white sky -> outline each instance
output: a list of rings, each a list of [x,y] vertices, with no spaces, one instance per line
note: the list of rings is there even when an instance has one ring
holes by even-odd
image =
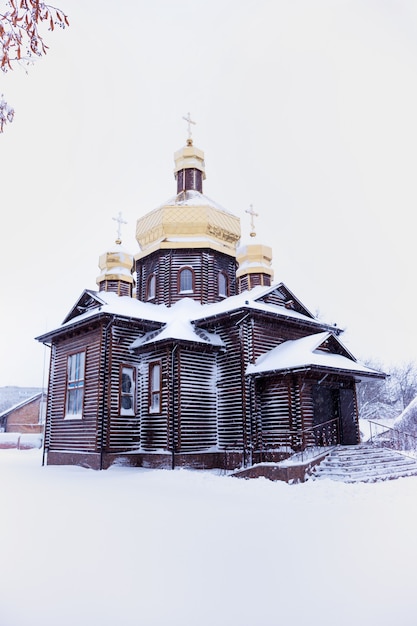
[[[242,219],[243,243],[248,243],[249,219],[245,211],[252,203],[257,213],[258,240],[273,247],[275,280],[284,282],[309,309],[348,330],[341,339],[357,357],[378,359],[387,364],[414,359],[417,353],[414,222],[413,215],[417,201],[415,178],[417,162],[417,6],[413,0],[188,0],[143,2],[98,0],[60,0],[59,6],[67,12],[72,26],[47,35],[50,52],[26,74],[20,69],[1,77],[1,90],[16,110],[15,120],[0,138],[2,189],[0,342],[0,385],[42,385],[43,348],[32,338],[61,322],[85,287],[95,289],[99,256],[115,238],[117,226],[111,218],[121,211],[129,224],[122,229],[124,244],[135,253],[139,249],[134,237],[136,220],[174,194],[173,153],[186,142],[186,123],[181,119],[189,110],[197,124],[193,129],[194,144],[205,151],[207,178],[203,192]]]

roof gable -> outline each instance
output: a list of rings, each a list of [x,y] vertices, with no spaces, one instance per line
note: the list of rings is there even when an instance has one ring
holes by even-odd
[[[201,305],[199,314],[193,317],[195,322],[201,323],[218,318],[227,318],[234,313],[240,311],[249,311],[255,314],[264,314],[276,316],[286,320],[294,319],[321,330],[330,330],[337,333],[341,330],[318,320],[292,293],[282,282],[273,286],[257,286],[250,290],[247,290],[216,303]]]
[[[295,311],[310,318],[314,319],[315,317],[301,302],[286,286],[284,283],[280,283],[274,286],[254,300],[256,301],[285,308],[287,310]]]
[[[99,308],[105,304],[103,300],[98,297],[97,293],[89,290],[85,290],[81,295],[75,304],[62,323],[64,324],[73,319],[89,311]]]
[[[348,349],[341,342],[334,334],[329,332],[325,333],[318,333],[321,335],[327,335],[327,339],[326,336],[323,341],[320,342],[315,349],[320,352],[332,354],[337,354],[345,357],[352,360],[352,361],[356,361],[356,359]]]

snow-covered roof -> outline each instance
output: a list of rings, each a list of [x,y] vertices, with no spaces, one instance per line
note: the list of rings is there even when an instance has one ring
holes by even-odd
[[[170,308],[171,317],[162,329],[147,333],[133,342],[131,349],[157,342],[172,339],[223,347],[224,343],[219,336],[201,329],[196,329],[190,318],[194,309],[201,308],[199,304],[193,300],[187,298],[179,301]]]
[[[59,327],[36,338],[41,341],[48,340],[52,334],[75,324],[81,323],[100,314],[105,314],[164,325],[164,335],[160,335],[160,339],[167,338],[167,333],[172,333],[171,338],[182,338],[193,335],[193,341],[197,340],[195,330],[191,323],[201,324],[205,320],[242,310],[255,311],[305,321],[322,329],[327,326],[315,318],[301,305],[306,314],[286,307],[267,303],[261,299],[283,285],[280,283],[269,287],[259,286],[249,290],[215,303],[203,305],[189,297],[182,299],[170,307],[163,304],[156,305],[149,302],[144,302],[128,296],[120,296],[113,292],[85,290],[63,322]],[[207,334],[206,342],[215,345],[214,337]]]
[[[200,320],[213,316],[213,317],[240,309],[246,309],[255,311],[268,313],[289,318],[306,321],[310,324],[316,324],[321,328],[327,325],[313,317],[305,308],[306,314],[304,314],[292,309],[279,306],[265,302],[261,299],[283,284],[282,283],[271,286],[258,286],[234,296],[231,296],[219,302],[201,306],[201,315],[193,319]]]
[[[158,207],[156,210],[166,206],[209,206],[228,214],[232,215],[232,213],[210,198],[197,190],[186,190],[172,197]]]
[[[135,319],[142,319],[164,323],[169,320],[169,308],[164,305],[155,305],[151,303],[138,300],[129,296],[120,296],[113,292],[99,291],[101,292],[90,292],[92,296],[96,301],[96,306],[89,309],[77,316],[77,321],[81,321],[93,316],[97,315],[97,313],[107,313],[113,315]],[[68,321],[63,323],[62,327],[74,322],[74,318]]]
[[[11,413],[19,409],[43,396],[45,392],[41,390],[33,394],[28,397],[13,404],[0,412],[0,420]]]
[[[247,366],[246,375],[252,375],[270,372],[278,372],[301,369],[314,368],[328,369],[353,373],[359,377],[383,377],[384,375],[357,362],[339,340],[331,332],[321,332],[295,340],[288,340],[258,358],[255,363]],[[333,353],[318,349],[330,338],[337,343],[343,353]]]

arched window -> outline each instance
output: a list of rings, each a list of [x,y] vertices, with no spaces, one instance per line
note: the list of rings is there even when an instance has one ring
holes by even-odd
[[[152,274],[148,277],[146,287],[146,299],[149,300],[154,299],[156,296],[156,275]]]
[[[182,268],[179,273],[179,293],[192,293],[194,290],[194,274],[192,268]]]
[[[219,272],[218,277],[218,295],[222,297],[227,297],[228,295],[228,278],[224,272]]]

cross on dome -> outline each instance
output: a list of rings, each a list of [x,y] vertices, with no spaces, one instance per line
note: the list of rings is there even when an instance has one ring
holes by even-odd
[[[251,217],[251,230],[250,235],[251,237],[255,237],[256,235],[254,221],[254,217],[258,217],[259,216],[258,213],[255,212],[253,208],[253,205],[251,204],[249,209],[245,210],[245,212],[249,214]]]
[[[111,217],[114,221],[118,222],[117,237],[116,242],[117,244],[121,244],[122,240],[121,239],[121,225],[124,224],[128,224],[126,223],[128,222],[123,219],[121,211],[120,210],[117,217]]]
[[[190,112],[189,111],[187,117],[183,116],[183,118],[181,118],[187,122],[188,130],[188,138],[187,142],[190,143],[192,143],[192,137],[191,128],[191,124],[195,125],[196,123],[195,121],[191,120]]]

